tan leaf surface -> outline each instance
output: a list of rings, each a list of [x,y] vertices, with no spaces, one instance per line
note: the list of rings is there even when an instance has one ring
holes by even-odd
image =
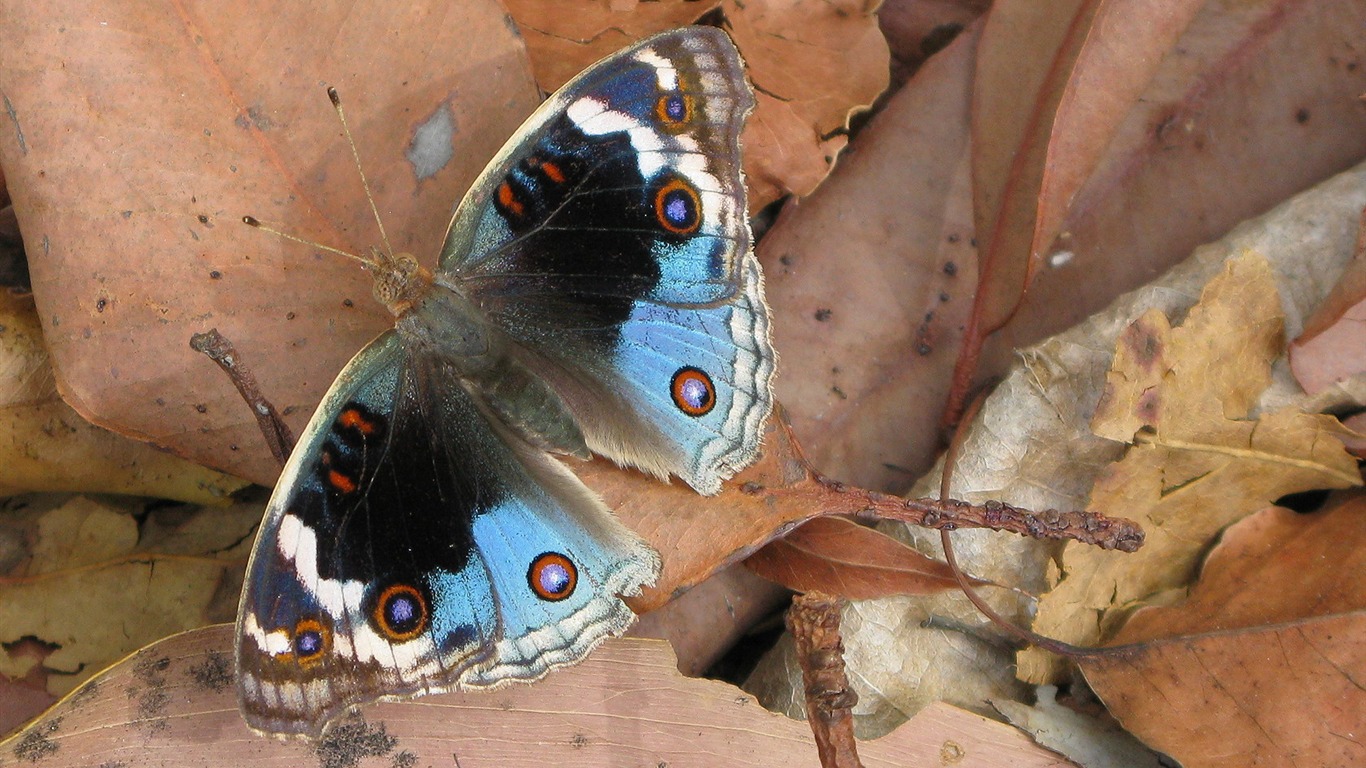
[[[1016,366],[987,399],[966,437],[954,475],[952,496],[972,500],[996,499],[1034,509],[1085,507],[1096,477],[1123,453],[1124,445],[1093,435],[1089,422],[1101,395],[1120,332],[1153,307],[1170,316],[1183,316],[1196,301],[1202,288],[1235,255],[1252,248],[1271,258],[1287,326],[1297,328],[1322,299],[1352,255],[1360,210],[1366,205],[1366,165],[1332,179],[1239,226],[1224,239],[1196,250],[1189,259],[1075,328],[1016,354]],[[862,733],[881,733],[941,696],[964,707],[978,706],[983,697],[1024,699],[1030,690],[997,680],[997,671],[1011,668],[1014,652],[992,644],[990,631],[962,597],[947,593],[927,598],[893,598],[855,603],[845,614],[845,638],[851,679],[860,696],[858,713]],[[960,531],[953,534],[960,561],[970,574],[1039,594],[1047,587],[1046,568],[1058,552],[1049,544],[981,531]],[[803,695],[799,671],[786,643],[763,660],[760,672],[745,685],[767,703],[796,712]],[[938,555],[938,532],[885,524],[882,529],[914,543],[924,553]],[[961,618],[962,628],[982,633],[965,640],[962,633],[920,627],[931,615]],[[908,494],[921,496],[938,492],[938,467]],[[1031,604],[996,605],[1021,624],[1029,622]],[[833,425],[807,433],[818,444],[838,429]],[[1290,384],[1277,392],[1299,391]],[[1278,402],[1296,402],[1278,393]]]
[[[391,321],[371,296],[369,277],[353,262],[274,237],[240,223],[246,213],[327,245],[362,253],[380,239],[324,85],[336,85],[346,103],[353,132],[393,246],[432,264],[454,201],[538,101],[520,42],[493,0],[396,8],[393,4],[320,0],[290,4],[148,4],[57,2],[38,4],[0,1],[0,90],[6,94],[12,127],[0,142],[0,155],[26,240],[40,317],[63,398],[91,421],[165,447],[205,464],[269,485],[280,469],[265,447],[252,414],[218,368],[188,347],[191,334],[216,327],[230,339],[297,432],[346,360]]]
[[[973,160],[974,218],[984,252],[978,301],[982,314],[977,326],[985,334],[1005,323],[1014,312],[1047,248],[1060,232],[1064,216],[1127,113],[1144,92],[1167,54],[1203,3],[1199,0],[1131,2],[1071,0],[1040,5],[1030,0],[1009,0],[994,3],[982,34],[973,99]]]
[[[797,591],[819,591],[854,600],[863,600],[894,595],[927,594],[959,588],[948,564],[929,557],[894,538],[844,518],[825,517],[811,520],[787,535],[768,544],[745,560],[745,565],[759,575]]]
[[[0,497],[31,491],[65,491],[119,493],[175,499],[193,503],[220,503],[247,483],[90,424],[59,397],[32,297],[0,290]]]
[[[788,0],[755,4],[739,2],[658,3],[560,2],[553,0],[509,0],[508,7],[525,39],[538,82],[545,92],[553,91],[584,67],[639,38],[674,27],[686,25],[719,10],[746,63],[749,77],[758,91],[758,105],[747,126],[744,138],[751,210],[757,210],[785,193],[808,195],[827,174],[844,142],[843,132],[851,112],[868,106],[887,87],[889,52],[878,28],[875,3],[859,0],[813,3]]]
[[[822,187],[809,198],[789,204],[757,249],[765,266],[766,290],[774,310],[774,342],[781,355],[775,387],[812,462],[828,475],[866,488],[902,490],[932,463],[940,438],[932,415],[941,410],[975,282],[967,127],[976,27],[972,27],[928,63],[869,123]]]
[[[1114,655],[1083,659],[1081,665],[1089,683],[1126,727],[1148,743],[1189,766],[1306,765],[1354,765],[1366,760],[1366,747],[1348,735],[1360,727],[1366,701],[1360,682],[1366,672],[1366,654],[1361,653],[1366,632],[1366,500],[1358,491],[1319,512],[1307,516],[1279,508],[1266,509],[1231,526],[1208,557],[1188,599],[1175,605],[1140,609],[1114,639]]]
[[[0,746],[0,766],[26,766],[38,762],[51,768],[117,763],[142,766],[237,766],[247,761],[264,766],[353,766],[381,760],[394,765],[460,764],[465,766],[628,765],[787,767],[815,761],[815,747],[807,724],[764,711],[748,696],[723,683],[680,676],[666,644],[654,641],[611,639],[581,665],[555,673],[533,686],[516,685],[491,693],[449,694],[361,707],[360,717],[345,723],[320,742],[283,741],[252,734],[238,713],[232,682],[231,626],[216,626],[172,637],[121,661],[61,703],[55,710]],[[939,707],[885,738],[860,744],[861,761],[868,767],[948,764],[961,768],[1064,768],[1068,763],[1007,726],[953,708]]]
[[[1342,429],[1334,418],[1287,409],[1259,415],[1248,413],[1269,381],[1270,367],[1281,346],[1281,309],[1271,272],[1264,257],[1250,253],[1229,261],[1223,273],[1211,280],[1181,326],[1172,330],[1160,311],[1147,313],[1121,335],[1104,395],[1092,422],[1096,433],[1119,441],[1133,435],[1137,444],[1095,484],[1090,508],[1122,512],[1144,526],[1148,540],[1140,552],[1120,556],[1068,544],[1064,549],[1057,586],[1040,600],[1034,631],[1075,644],[1091,645],[1110,635],[1129,611],[1160,591],[1186,584],[1193,576],[1198,556],[1217,531],[1285,494],[1316,488],[1340,488],[1361,484],[1355,461],[1333,436]],[[1061,672],[1062,663],[1043,651],[1030,649],[1020,653],[1020,676],[1034,682],[1053,682]]]
[[[49,692],[63,694],[108,664],[147,643],[177,632],[233,617],[252,532],[261,515],[260,505],[152,512],[140,526],[131,513],[138,508],[131,500],[113,505],[76,496],[60,506],[45,509],[40,503],[6,511],[5,523],[28,548],[0,580],[0,643],[11,644],[30,637],[53,648],[40,662]],[[0,653],[0,674],[13,679],[31,674],[36,659]]]
[[[1071,327],[1104,308],[1119,292],[1135,290],[1188,257],[1194,247],[1220,239],[1239,222],[1255,217],[1366,157],[1366,116],[1357,97],[1366,89],[1366,71],[1360,65],[1356,31],[1366,26],[1366,3],[1321,3],[1314,0],[1255,0],[1237,3],[1203,3],[1174,48],[1162,58],[1146,89],[1124,116],[1093,172],[1077,191],[1055,243],[1045,243],[1045,265],[1037,271],[1020,309],[1003,331],[990,339],[979,377],[995,376],[1012,364],[1014,351]],[[1142,24],[1119,32],[1142,37],[1148,33]],[[1297,234],[1320,238],[1320,230],[1305,225]],[[1106,87],[1091,87],[1089,96],[1104,100]],[[1152,8],[1151,3],[1108,3]],[[1289,326],[1288,337],[1298,336],[1298,326]],[[1323,56],[1305,56],[1308,50],[1325,52]],[[1312,288],[1321,297],[1324,285]]]
[[[1230,526],[1202,564],[1200,580],[1190,589],[1189,597],[1173,605],[1146,607],[1137,611],[1112,640],[1111,644],[1133,644],[1168,637],[1292,622],[1300,619],[1366,610],[1366,497],[1354,492],[1323,511],[1303,515],[1280,507],[1267,508]]]
[[[1177,757],[1186,768],[1238,768],[1291,765],[1346,766],[1366,764],[1366,749],[1359,738],[1363,708],[1361,681],[1366,672],[1366,610],[1240,631],[1186,636],[1147,643],[1110,656],[1091,657],[1082,663],[1087,679],[1120,722],[1154,748]]]

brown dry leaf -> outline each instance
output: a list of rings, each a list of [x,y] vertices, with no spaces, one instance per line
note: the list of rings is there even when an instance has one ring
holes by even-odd
[[[1176,604],[1143,608],[1135,613],[1113,639],[1112,644],[1133,644],[1161,638],[1290,622],[1305,618],[1366,610],[1366,498],[1357,492],[1314,514],[1301,514],[1274,506],[1250,516],[1227,528],[1201,567],[1201,579],[1192,587],[1188,598]]]
[[[356,766],[366,757],[397,765],[441,764],[520,766],[568,765],[787,766],[812,763],[815,751],[808,724],[763,711],[751,698],[723,683],[680,676],[666,644],[655,641],[611,639],[581,665],[555,673],[533,686],[514,685],[499,691],[431,696],[410,702],[370,704],[318,743],[278,740],[251,734],[237,711],[232,681],[231,626],[216,626],[172,637],[129,657],[62,702],[55,710],[0,746],[0,766],[44,765],[51,768],[118,763],[143,766],[239,765],[246,761],[267,766]],[[1062,768],[1071,764],[1006,726],[948,707],[939,707],[885,738],[859,744],[865,766],[952,765],[956,768]]]
[[[877,4],[862,0],[810,3],[788,0],[760,4],[737,2],[665,3],[557,2],[553,0],[510,0],[507,7],[522,33],[541,89],[552,92],[584,67],[645,35],[688,24],[720,11],[747,64],[748,74],[757,89],[758,105],[744,133],[746,171],[751,210],[757,210],[784,194],[809,195],[824,178],[845,142],[843,135],[850,114],[869,105],[887,87],[889,54],[874,13]]]
[[[1366,499],[1359,492],[1320,512],[1303,516],[1281,508],[1269,508],[1230,527],[1204,563],[1201,578],[1183,603],[1139,610],[1114,639],[1114,655],[1083,659],[1081,665],[1089,683],[1129,731],[1190,767],[1274,764],[1354,765],[1366,760],[1366,746],[1344,736],[1360,726],[1366,699],[1359,682],[1366,673],[1366,656],[1360,652],[1366,631]],[[1207,727],[1211,721],[1221,724],[1214,733]]]
[[[971,302],[975,258],[968,178],[968,110],[976,31],[974,26],[936,56],[867,125],[825,183],[811,197],[789,204],[757,249],[766,269],[766,290],[774,311],[774,342],[781,355],[775,387],[813,464],[832,477],[874,489],[903,489],[932,463],[940,439],[933,415],[940,411]]]
[[[5,0],[0,3],[0,83],[11,118],[0,151],[28,247],[35,294],[62,396],[89,420],[237,475],[270,484],[280,469],[265,447],[251,413],[222,372],[188,347],[191,334],[216,327],[230,339],[297,432],[346,360],[391,320],[371,297],[370,280],[353,262],[274,237],[240,223],[247,213],[306,238],[361,253],[380,240],[350,154],[322,85],[338,87],[394,249],[433,261],[453,204],[488,159],[539,101],[520,42],[494,0],[423,6],[341,2],[149,5],[112,2],[35,4]]]
[[[151,513],[140,526],[131,513],[137,509],[133,502],[103,503],[76,496],[55,509],[33,504],[7,510],[4,521],[11,538],[25,543],[28,548],[0,582],[0,644],[10,645],[26,637],[48,645],[53,651],[40,660],[0,653],[0,674],[12,679],[31,675],[40,663],[49,692],[62,694],[112,662],[149,642],[179,632],[233,617],[252,532],[261,518],[259,504],[186,511],[168,509]]]
[[[1252,248],[1272,259],[1287,328],[1297,331],[1351,258],[1359,214],[1366,201],[1366,165],[1329,180],[1238,227],[1224,239],[1196,250],[1188,260],[1078,326],[1016,355],[1016,366],[986,400],[976,420],[967,428],[950,495],[973,501],[995,499],[1033,509],[1086,507],[1096,476],[1121,455],[1124,445],[1093,435],[1089,422],[1101,395],[1120,331],[1153,307],[1171,316],[1183,315],[1196,302],[1201,288],[1234,256]],[[1015,653],[992,642],[992,631],[962,596],[946,593],[926,598],[895,598],[856,602],[844,614],[844,635],[851,679],[861,699],[856,713],[862,735],[884,732],[940,697],[964,707],[977,707],[985,696],[1026,700],[1031,689],[997,678],[1001,670],[1010,670]],[[970,574],[1038,594],[1047,588],[1045,569],[1058,552],[1052,544],[982,531],[957,531],[952,536],[959,560]],[[765,702],[795,713],[804,697],[799,669],[786,642],[762,660],[760,671],[745,685]],[[889,524],[881,527],[931,555],[939,555],[938,532]],[[992,603],[1019,624],[1030,621],[1032,604],[1017,599]],[[911,497],[938,493],[939,468],[911,489]],[[931,615],[961,621],[957,632],[920,626]],[[1277,403],[1295,403],[1293,382],[1272,387]],[[830,440],[838,425],[808,433],[810,441]],[[785,348],[783,376],[795,375]]]
[[[1062,228],[1063,218],[1124,118],[1149,85],[1167,54],[1203,4],[1201,0],[1119,3],[1100,0],[1072,0],[1041,5],[1030,0],[995,2],[986,22],[978,52],[972,111],[974,216],[983,249],[977,301],[976,331],[984,335],[1003,325],[1015,311],[1045,252]]]
[[[1287,409],[1258,415],[1249,412],[1269,382],[1271,362],[1280,354],[1282,318],[1279,299],[1268,262],[1259,254],[1249,253],[1228,262],[1223,273],[1211,280],[1179,329],[1171,329],[1161,311],[1148,312],[1122,334],[1103,396],[1092,422],[1095,433],[1119,442],[1133,436],[1137,444],[1096,483],[1089,508],[1122,513],[1143,525],[1148,539],[1140,552],[1120,556],[1068,544],[1064,549],[1056,587],[1040,600],[1034,631],[1075,644],[1091,645],[1112,634],[1128,613],[1160,591],[1183,585],[1192,578],[1199,553],[1220,529],[1287,493],[1320,488],[1343,488],[1362,483],[1355,462],[1334,436],[1343,429],[1334,418]],[[1034,682],[1054,682],[1062,674],[1063,661],[1039,649],[1028,649],[1019,655],[1020,678]]]
[[[797,591],[820,591],[853,600],[863,600],[894,595],[930,594],[959,587],[948,564],[926,556],[896,539],[844,518],[824,517],[811,520],[792,532],[766,545],[744,561],[748,568],[767,579]]]
[[[1366,610],[1247,630],[1164,639],[1083,661],[1085,675],[1120,722],[1151,746],[1175,757],[1187,768],[1235,768],[1288,765],[1347,766],[1366,764],[1366,750],[1359,738],[1363,707],[1361,681],[1366,674]]]
[[[1238,3],[1204,3],[1174,48],[1163,57],[1148,87],[1124,117],[1094,171],[1077,192],[1061,228],[1062,235],[1051,245],[1016,316],[988,342],[978,374],[983,379],[1001,373],[1014,361],[1014,350],[1070,328],[1100,310],[1117,294],[1138,288],[1186,258],[1200,244],[1217,240],[1242,220],[1253,218],[1366,157],[1366,114],[1358,97],[1366,88],[1366,77],[1356,31],[1366,27],[1366,3],[1322,3],[1313,0],[1256,0]]]
[[[59,398],[32,298],[0,290],[0,382],[5,382],[0,389],[0,497],[31,491],[101,492],[151,496],[204,504],[224,503],[227,497],[247,485],[245,481],[219,473],[93,425],[85,420]]]

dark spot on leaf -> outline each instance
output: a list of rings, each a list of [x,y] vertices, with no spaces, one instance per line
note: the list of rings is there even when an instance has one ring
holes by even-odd
[[[357,720],[336,724],[315,747],[321,768],[357,768],[364,757],[383,757],[393,751],[398,742],[397,738],[388,734],[383,723],[374,728],[358,717]]]
[[[203,661],[190,667],[190,673],[196,684],[214,692],[221,692],[231,685],[233,681],[233,666],[231,660],[223,653],[211,650]]]
[[[48,737],[58,732],[62,718],[58,717],[39,726],[32,727],[14,747],[14,753],[17,758],[30,762],[37,762],[56,753],[60,747]]]

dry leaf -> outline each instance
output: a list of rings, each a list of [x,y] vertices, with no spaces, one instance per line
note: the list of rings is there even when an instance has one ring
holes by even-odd
[[[1355,735],[1361,730],[1363,706],[1361,682],[1366,672],[1366,610],[1235,632],[1219,632],[1157,641],[1083,661],[1085,675],[1120,722],[1154,748],[1172,755],[1187,768],[1237,768],[1280,765],[1347,766],[1366,764],[1366,749]]]
[[[131,513],[140,507],[129,500],[115,506],[77,496],[50,510],[37,505],[7,509],[5,523],[28,548],[0,582],[0,643],[8,645],[28,637],[53,649],[41,661],[49,692],[63,694],[108,664],[155,639],[233,617],[252,532],[260,519],[260,505],[245,505],[189,511],[167,509],[151,513],[140,526]],[[32,674],[35,659],[0,653],[0,674],[13,679]]]
[[[1064,217],[1127,113],[1141,97],[1169,51],[1204,3],[1199,0],[1111,3],[1100,0],[1073,0],[1040,5],[1030,0],[995,2],[987,19],[978,53],[972,111],[974,218],[983,248],[976,327],[983,336],[1004,324],[1015,311],[1047,248],[1061,231]]]
[[[385,3],[220,4],[199,2],[170,6],[61,2],[0,2],[0,81],[12,127],[0,143],[0,154],[26,239],[39,311],[62,396],[89,420],[257,482],[272,483],[280,469],[260,438],[254,417],[223,373],[188,346],[191,335],[215,327],[228,337],[297,432],[346,360],[391,320],[371,296],[369,277],[353,263],[247,227],[240,219],[247,214],[328,245],[362,253],[380,240],[352,159],[322,85],[338,87],[393,247],[432,263],[453,205],[474,176],[539,100],[520,43],[493,0],[399,8]]]
[[[1017,354],[1017,365],[985,402],[976,421],[968,429],[954,476],[952,496],[972,500],[997,499],[1033,509],[1084,507],[1096,476],[1122,453],[1123,446],[1090,433],[1090,418],[1101,395],[1119,332],[1154,307],[1169,315],[1182,315],[1195,301],[1201,288],[1234,255],[1253,248],[1272,260],[1288,328],[1299,328],[1351,257],[1359,214],[1366,201],[1365,165],[1334,178],[1239,227],[1224,240],[1197,250],[1187,261],[1140,290],[1119,298],[1109,309],[1073,329]],[[943,635],[918,626],[932,612],[979,618],[963,599],[948,593],[930,598],[896,598],[855,603],[846,613],[844,629],[850,675],[861,698],[857,711],[862,734],[883,732],[937,697],[971,696],[962,706],[976,706],[979,691],[992,689],[997,671],[1010,668],[1013,654],[979,641],[946,643]],[[1055,554],[1050,544],[986,532],[960,531],[953,534],[960,561],[970,574],[1033,592],[1045,589],[1045,568]],[[762,672],[746,684],[763,700],[795,711],[803,691],[798,668],[786,643],[761,662]],[[909,528],[898,534],[929,555],[938,554],[938,532]],[[938,470],[911,489],[912,496],[938,492]],[[1028,604],[996,605],[1019,623],[1029,620]],[[1006,687],[996,698],[1024,698],[1029,689]],[[916,684],[921,673],[929,676],[925,694]],[[836,430],[813,433],[813,440]],[[887,533],[902,526],[883,525]],[[895,638],[908,638],[898,647]]]
[[[1203,563],[1201,577],[1191,590],[1189,598],[1173,605],[1143,608],[1135,613],[1111,642],[1115,644],[1133,644],[1161,638],[1292,622],[1304,618],[1366,610],[1366,497],[1354,492],[1325,510],[1303,515],[1284,508],[1270,507],[1229,527]]]
[[[1104,308],[1117,293],[1139,288],[1186,258],[1196,246],[1220,239],[1240,222],[1258,215],[1366,158],[1366,117],[1357,98],[1365,88],[1356,31],[1366,27],[1366,4],[1301,0],[1254,0],[1240,3],[1204,3],[1172,51],[1162,59],[1145,92],[1124,117],[1094,171],[1077,192],[1055,242],[1050,246],[1020,309],[1003,331],[989,340],[979,377],[995,376],[1012,364],[1014,350],[1071,327]],[[1300,233],[1320,239],[1322,230],[1306,225]],[[1323,285],[1312,288],[1321,298]]]
[[[1358,491],[1319,512],[1307,516],[1279,508],[1269,508],[1230,527],[1207,558],[1188,599],[1177,604],[1139,610],[1114,639],[1114,655],[1081,660],[1088,682],[1129,730],[1188,766],[1281,764],[1287,761],[1318,765],[1358,765],[1366,756],[1360,741],[1342,737],[1361,725],[1366,699],[1359,682],[1366,673],[1366,657],[1358,651],[1366,635],[1366,498]],[[1197,724],[1220,723],[1217,739]]]
[[[927,594],[959,588],[948,564],[926,556],[896,539],[843,518],[824,517],[811,520],[787,535],[768,544],[744,561],[748,568],[767,579],[797,591],[820,591],[853,600],[863,600],[896,595]]]
[[[520,766],[571,765],[774,766],[810,764],[816,754],[808,725],[761,710],[751,698],[723,683],[680,677],[665,643],[637,640],[609,640],[583,664],[556,673],[533,686],[514,685],[499,691],[431,696],[410,702],[370,704],[319,742],[277,740],[252,734],[238,713],[232,681],[231,626],[216,626],[167,639],[123,661],[66,699],[52,712],[0,746],[0,766],[27,766],[38,762],[50,768],[117,763],[142,766],[239,765],[248,760],[284,765],[358,766],[367,757],[402,766],[440,764]],[[1006,726],[949,707],[939,707],[885,738],[859,745],[866,767],[951,764],[958,768],[1061,768],[1070,764]]]
[[[1312,489],[1349,487],[1361,483],[1355,461],[1332,436],[1343,429],[1334,418],[1287,409],[1259,415],[1249,413],[1269,381],[1271,364],[1282,349],[1280,303],[1268,262],[1251,252],[1228,262],[1223,273],[1211,280],[1181,326],[1172,330],[1162,312],[1148,312],[1123,333],[1092,425],[1097,434],[1120,442],[1133,436],[1137,444],[1096,483],[1089,508],[1127,515],[1144,526],[1148,538],[1142,551],[1115,557],[1066,545],[1054,589],[1040,600],[1034,631],[1075,644],[1092,645],[1110,635],[1128,613],[1160,591],[1184,585],[1193,577],[1198,556],[1217,531],[1285,494]],[[1055,682],[1065,663],[1040,649],[1028,649],[1019,655],[1020,678],[1034,682]]]
[[[1366,344],[1360,343],[1366,328],[1366,210],[1363,210],[1354,259],[1317,311],[1306,323],[1304,330],[1292,343],[1289,350],[1291,367],[1300,386],[1313,395],[1335,385],[1343,385],[1351,377],[1366,378]]]
[[[775,387],[812,462],[826,474],[863,487],[900,490],[931,464],[940,444],[934,416],[941,408],[971,302],[975,256],[968,181],[968,109],[976,30],[974,26],[936,56],[868,124],[826,182],[810,198],[790,203],[757,248],[766,270],[766,290],[774,311],[773,340],[781,355]]]
[[[204,504],[224,503],[227,497],[247,485],[245,481],[213,471],[90,424],[59,398],[32,298],[0,290],[0,382],[5,382],[0,390],[0,497],[31,491],[63,491],[115,493],[152,496]]]

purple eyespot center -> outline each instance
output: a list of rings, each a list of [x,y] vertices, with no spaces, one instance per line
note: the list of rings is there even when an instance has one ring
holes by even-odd
[[[528,583],[534,593],[543,600],[556,601],[569,597],[574,591],[577,581],[577,568],[567,556],[554,552],[547,552],[540,555],[533,560],[528,572]]]
[[[375,602],[372,614],[372,621],[384,636],[393,641],[404,641],[416,638],[427,626],[427,603],[421,592],[411,584],[397,583],[385,588]]]
[[[295,639],[295,650],[298,655],[302,657],[311,657],[321,652],[323,647],[323,639],[320,631],[309,629],[298,633]]]
[[[685,367],[680,369],[673,375],[670,388],[674,404],[687,416],[700,417],[710,412],[716,403],[716,391],[710,376],[700,369],[693,367]]]

